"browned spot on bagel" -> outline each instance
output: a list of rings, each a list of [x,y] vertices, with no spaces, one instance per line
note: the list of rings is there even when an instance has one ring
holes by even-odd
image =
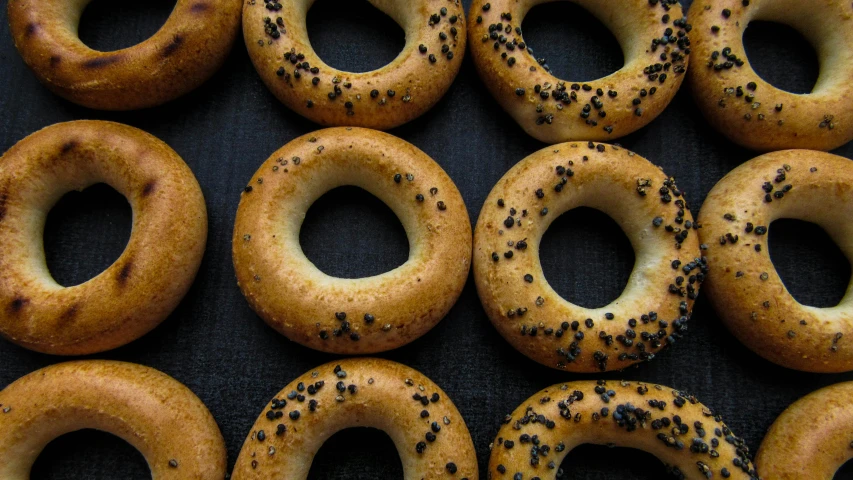
[[[120,286],[124,286],[129,279],[132,272],[133,266],[132,262],[129,261],[123,266],[119,273],[117,277],[117,281]]]
[[[20,297],[16,297],[9,305],[9,310],[11,314],[18,314],[24,307],[30,303],[30,300],[25,298]]]
[[[0,194],[0,222],[4,219],[7,210],[6,205],[8,201],[8,194],[6,190],[9,187],[6,187]]]
[[[59,318],[59,324],[63,325],[72,321],[73,321],[79,312],[79,305],[73,305],[62,313]]]
[[[29,37],[33,35],[38,29],[39,25],[35,23],[30,23],[26,26],[25,33],[25,37]]]
[[[74,149],[77,145],[77,141],[73,140],[70,140],[63,144],[61,148],[61,153],[64,154],[69,152]]]
[[[206,3],[199,2],[192,5],[191,10],[191,12],[196,13],[202,13],[207,11],[210,7],[210,5]]]
[[[146,197],[153,193],[156,187],[156,181],[150,181],[144,185],[142,192],[142,195]]]
[[[162,54],[163,57],[167,57],[172,55],[179,49],[183,42],[183,38],[181,35],[175,34],[171,42],[163,49]]]
[[[61,57],[57,55],[54,55],[50,57],[49,62],[50,67],[53,68],[57,67],[61,61]]]
[[[104,67],[118,62],[122,60],[122,56],[118,55],[114,55],[112,56],[108,56],[98,57],[87,61],[82,64],[82,67],[88,69],[95,69]]]

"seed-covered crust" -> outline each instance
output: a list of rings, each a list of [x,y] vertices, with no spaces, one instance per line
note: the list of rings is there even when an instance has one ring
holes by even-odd
[[[613,140],[635,131],[651,122],[664,110],[680,87],[687,69],[690,52],[689,25],[677,0],[626,0],[615,2],[572,0],[589,11],[610,29],[621,45],[625,56],[625,64],[620,70],[606,77],[589,82],[574,82],[561,79],[552,74],[545,59],[537,57],[523,39],[521,25],[524,17],[531,8],[548,0],[474,0],[469,13],[469,34],[472,58],[485,85],[502,106],[528,134],[543,142],[554,143],[575,140]]]
[[[474,273],[480,299],[494,326],[517,349],[534,360],[550,367],[580,372],[616,370],[650,359],[684,332],[707,267],[698,247],[698,234],[683,193],[672,178],[640,156],[619,147],[591,142],[559,144],[539,151],[519,162],[494,187],[480,213],[474,239]],[[621,296],[603,308],[584,308],[566,301],[547,283],[538,257],[542,236],[552,221],[567,211],[580,206],[594,207],[611,216],[623,229],[634,248],[636,261],[627,285]]]
[[[397,446],[406,479],[449,479],[476,480],[478,476],[477,460],[473,442],[463,418],[446,393],[421,373],[401,364],[381,359],[365,358],[344,360],[323,365],[299,377],[286,387],[265,407],[244,443],[233,473],[233,480],[283,478],[296,480],[307,478],[315,454],[329,437],[342,429],[354,427],[370,427],[384,430]]]
[[[688,81],[697,104],[709,123],[731,140],[745,147],[761,151],[792,149],[830,150],[853,140],[853,6],[846,0],[803,1],[797,0],[697,0],[690,6],[689,17],[693,25],[692,42],[692,62]],[[812,92],[804,95],[787,92],[775,87],[761,78],[753,69],[746,55],[743,39],[744,32],[752,20],[765,20],[791,25],[806,37],[816,49],[821,65],[820,76]]]
[[[445,316],[460,294],[469,273],[471,254],[471,225],[462,197],[453,182],[436,162],[411,144],[376,130],[340,127],[322,130],[297,138],[278,150],[259,168],[242,193],[233,236],[233,257],[238,283],[252,308],[271,326],[292,340],[318,350],[351,354],[372,353],[396,348],[423,335]],[[299,232],[307,211],[314,201],[331,189],[345,185],[357,186],[375,195],[389,206],[401,221],[409,239],[409,258],[404,264],[388,272],[368,278],[345,279],[328,276],[306,258],[299,243]]]
[[[703,205],[700,215],[700,236],[709,260],[707,292],[721,319],[737,338],[758,355],[785,367],[812,372],[841,372],[853,370],[853,297],[850,290],[836,307],[818,308],[800,304],[791,296],[771,261],[768,246],[769,225],[778,218],[793,218],[816,223],[828,233],[849,260],[853,256],[853,161],[827,153],[803,150],[788,150],[762,155],[738,167],[723,178],[710,192]]]
[[[447,91],[460,69],[466,48],[466,32],[464,11],[460,0],[369,0],[371,4],[394,19],[405,31],[406,43],[402,52],[389,64],[377,70],[360,73],[348,72],[333,68],[322,61],[311,46],[306,26],[306,14],[315,0],[250,0],[243,4],[243,31],[247,49],[257,71],[268,88],[280,101],[299,114],[324,126],[350,125],[386,130],[410,121],[430,109]]]

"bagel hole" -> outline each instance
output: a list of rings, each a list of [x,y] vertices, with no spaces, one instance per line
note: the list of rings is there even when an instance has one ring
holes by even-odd
[[[316,455],[308,475],[308,480],[321,480],[338,478],[371,480],[381,478],[391,479],[404,477],[403,467],[395,445],[390,438],[384,431],[372,428],[358,427],[341,430],[334,434],[325,442]]]
[[[635,261],[633,248],[622,230],[615,221],[605,214],[592,208],[581,207],[566,212],[554,221],[543,236],[540,246],[540,260],[545,275],[554,290],[571,303],[587,308],[599,308],[607,305],[620,296],[628,281]]]
[[[405,47],[405,32],[393,19],[365,0],[317,0],[308,12],[306,23],[311,46],[319,57],[327,64],[339,70],[350,72],[366,72],[379,69],[392,62]]]
[[[395,269],[407,261],[409,253],[409,243],[405,230],[394,212],[383,202],[368,192],[358,187],[346,186],[333,189],[322,196],[309,208],[300,231],[300,243],[307,258],[319,269],[328,275],[340,278],[360,278],[374,276]]]
[[[844,296],[851,278],[851,267],[849,261],[825,231],[817,225],[809,222],[792,219],[780,219],[771,223],[768,233],[769,253],[773,263],[786,288],[797,301],[805,305],[823,308],[837,306]]]
[[[81,284],[103,272],[119,258],[128,243],[132,227],[132,210],[126,199],[111,187],[105,184],[96,184],[80,192],[70,192],[63,196],[51,210],[47,216],[44,232],[44,247],[46,263],[54,280],[61,285],[67,287]]]
[[[568,2],[556,2],[534,6],[522,20],[522,30],[525,43],[531,48],[536,58],[544,58],[548,67],[556,77],[579,82],[590,81],[605,77],[622,68],[624,64],[624,56],[620,44],[607,27],[588,11],[578,5]],[[582,46],[584,55],[573,55],[568,46]]]
[[[638,449],[622,447],[610,447],[602,445],[588,444],[582,444],[571,450],[562,461],[559,468],[562,472],[558,471],[557,480],[575,480],[614,479],[629,478],[638,480],[651,479],[670,478],[664,465],[654,455]]]
[[[81,17],[78,29],[78,35],[81,41],[93,50],[102,51],[113,51],[133,46],[146,40],[152,36],[163,26],[170,15],[176,4],[176,0],[150,0],[135,2],[119,2],[112,0],[93,0],[85,9]]]
[[[30,476],[30,480],[45,480],[75,478],[91,480],[104,479],[114,479],[119,472],[122,479],[150,480],[152,475],[146,460],[138,450],[122,439],[111,434],[91,429],[85,429],[60,436],[48,444],[38,457],[32,468]]]
[[[853,458],[841,466],[838,471],[834,474],[833,480],[853,480]]]
[[[801,94],[812,92],[819,75],[819,64],[814,48],[798,31],[788,25],[764,21],[754,21],[749,23],[743,37],[744,47],[751,66],[760,77],[777,88],[793,93]]]

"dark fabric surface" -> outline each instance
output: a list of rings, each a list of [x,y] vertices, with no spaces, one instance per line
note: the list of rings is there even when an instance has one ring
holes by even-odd
[[[75,106],[47,92],[24,66],[12,43],[4,13],[0,27],[0,152],[41,127],[73,119],[107,119],[134,125],[163,139],[185,159],[200,181],[209,209],[210,230],[207,252],[196,283],[174,314],[152,333],[120,349],[93,357],[141,363],[162,370],[188,386],[206,403],[217,420],[228,445],[229,466],[233,464],[245,437],[266,402],[297,375],[336,357],[297,346],[266,326],[250,309],[237,287],[231,262],[231,232],[241,189],[260,164],[287,140],[319,128],[283,107],[262,85],[240,41],[222,70],[196,91],[167,105],[139,112],[104,113]],[[492,441],[503,416],[538,390],[558,382],[599,377],[663,383],[692,393],[719,412],[754,451],[777,414],[799,397],[823,386],[853,379],[853,374],[822,375],[793,372],[771,364],[751,353],[729,334],[701,294],[685,338],[647,364],[593,377],[555,371],[536,364],[513,350],[488,323],[470,279],[458,303],[436,328],[409,346],[381,355],[419,369],[444,388],[463,413],[477,448],[483,479]],[[456,180],[474,222],[490,189],[513,164],[545,145],[527,136],[489,97],[468,58],[451,90],[428,114],[391,132],[424,150]],[[308,256],[329,274],[356,278],[388,270],[406,261],[408,245],[404,231],[390,210],[370,195],[346,186],[320,199],[310,210],[300,238]],[[583,305],[600,306],[616,298],[627,280],[634,257],[626,238],[610,219],[594,210],[578,209],[559,218],[545,236],[541,257],[549,280],[564,297]],[[61,284],[72,285],[96,275],[120,255],[130,233],[131,214],[127,201],[107,187],[97,187],[65,196],[49,215],[45,236],[49,267]],[[617,141],[663,167],[684,188],[696,214],[707,192],[727,171],[754,156],[709,129],[684,88],[665,112],[647,128]],[[525,38],[562,78],[592,81],[621,67],[619,45],[596,20],[570,3],[537,6],[524,22]],[[321,57],[335,67],[364,71],[391,61],[404,44],[402,29],[363,1],[320,0],[308,16],[311,39]],[[785,219],[771,226],[770,253],[797,300],[826,307],[840,301],[850,277],[849,263],[818,226]],[[106,434],[87,431],[66,435],[52,443],[37,461],[32,478],[148,478],[146,463],[130,446]],[[389,437],[378,431],[348,430],[334,436],[318,453],[311,478],[401,478],[402,469]],[[766,78],[791,91],[808,92],[817,77],[818,64],[804,40],[787,27],[756,25],[746,34],[749,57]],[[113,2],[98,0],[84,13],[80,36],[94,48],[113,49],[130,45],[157,31],[175,1]],[[564,463],[570,478],[659,478],[665,471],[651,455],[629,449],[583,446],[572,452]],[[40,355],[0,340],[0,386],[63,358]],[[853,158],[853,143],[835,152]],[[853,478],[853,464],[835,478]]]

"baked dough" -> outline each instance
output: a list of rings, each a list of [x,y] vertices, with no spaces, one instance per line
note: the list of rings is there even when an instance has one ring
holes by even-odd
[[[25,348],[55,355],[82,355],[105,351],[127,344],[153,329],[173,311],[190,287],[199,268],[205,248],[207,231],[207,213],[201,190],[191,171],[175,151],[158,139],[136,128],[104,121],[73,121],[47,127],[21,140],[0,158],[0,335]],[[47,268],[43,246],[43,231],[47,213],[66,192],[83,189],[99,182],[107,183],[128,199],[133,211],[133,226],[128,244],[121,256],[103,272],[87,282],[66,288],[56,283]]]
[[[699,249],[698,236],[686,200],[673,179],[645,159],[623,148],[591,142],[558,144],[536,152],[515,165],[494,187],[480,213],[474,237],[474,275],[481,302],[495,327],[520,352],[543,365],[576,372],[591,372],[621,369],[641,361],[651,360],[664,346],[674,342],[686,329],[693,305],[707,268]],[[540,241],[551,222],[565,212],[580,206],[596,208],[612,217],[627,235],[635,251],[635,265],[624,291],[616,300],[601,308],[585,308],[566,301],[549,284],[543,272],[539,256]]]
[[[315,132],[295,139],[274,153],[258,170],[245,188],[238,208],[233,240],[233,258],[238,282],[251,307],[271,326],[292,340],[314,349],[335,353],[358,354],[379,352],[399,347],[416,339],[432,328],[445,316],[460,294],[468,276],[471,254],[471,225],[462,197],[453,182],[437,163],[411,144],[385,133],[361,128],[333,128]],[[318,269],[305,257],[299,242],[299,232],[307,211],[314,201],[331,189],[346,185],[357,186],[375,195],[389,206],[401,221],[409,239],[409,258],[404,264],[386,273],[366,278],[348,279],[331,277]]]
[[[823,152],[800,150],[789,150],[766,154],[744,163],[724,177],[711,191],[703,204],[700,216],[700,240],[706,245],[710,271],[707,280],[707,292],[722,321],[743,344],[765,359],[788,368],[813,372],[843,372],[853,370],[853,288],[849,287],[845,296],[836,307],[818,308],[800,304],[789,293],[772,263],[767,246],[770,224],[778,218],[795,218],[816,223],[828,233],[848,259],[853,259],[853,166],[850,160]]]

